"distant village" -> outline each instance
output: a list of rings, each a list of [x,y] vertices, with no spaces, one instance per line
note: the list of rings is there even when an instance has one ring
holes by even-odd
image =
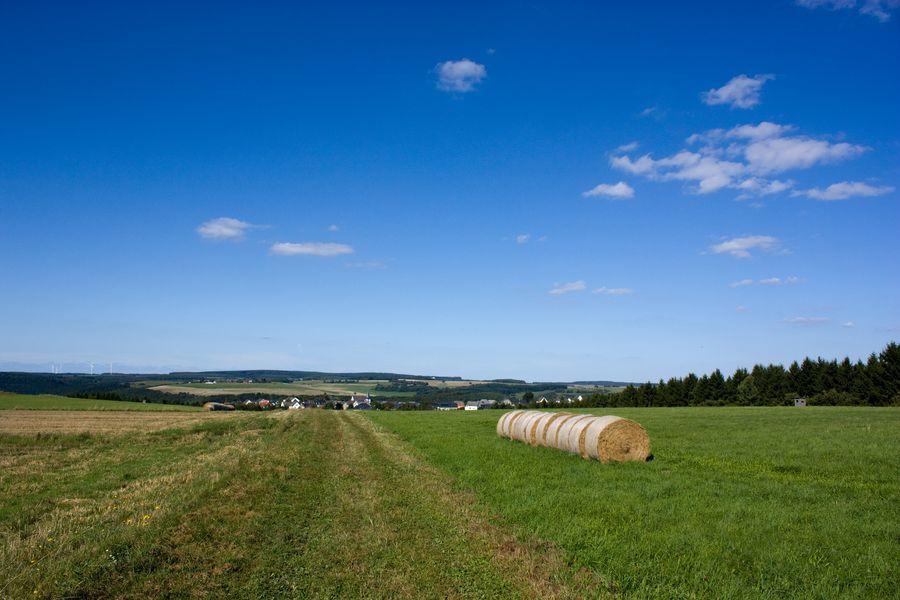
[[[346,399],[331,399],[325,400],[320,398],[304,399],[297,397],[270,400],[265,398],[256,400],[250,399],[235,403],[219,402],[207,402],[202,406],[206,410],[214,411],[225,410],[292,410],[315,409],[348,410],[426,410],[451,411],[458,410],[471,411],[491,409],[504,409],[531,406],[575,405],[583,402],[583,396],[567,397],[553,397],[549,399],[543,396],[537,399],[506,398],[499,400],[485,399],[466,401],[441,402],[424,404],[417,401],[401,400],[377,400],[368,394],[355,394]]]

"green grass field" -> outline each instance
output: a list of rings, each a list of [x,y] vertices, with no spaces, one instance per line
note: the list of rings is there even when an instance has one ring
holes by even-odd
[[[476,598],[617,597],[640,598],[875,598],[895,596],[900,539],[900,412],[895,409],[837,408],[635,409],[615,411],[644,423],[653,440],[654,462],[604,465],[557,451],[497,438],[494,428],[501,411],[458,412],[354,413],[318,410],[206,415],[218,417],[155,430],[127,430],[127,421],[151,416],[121,411],[122,433],[0,435],[0,598],[118,597],[341,598]],[[90,413],[72,412],[72,418],[88,418]]]
[[[0,392],[0,410],[74,410],[97,411],[103,410],[124,411],[198,411],[199,407],[171,404],[146,403],[73,398],[51,395],[25,395]]]
[[[837,408],[760,408],[678,409],[618,409],[614,413],[641,422],[650,433],[655,459],[650,463],[603,465],[547,448],[536,448],[497,437],[494,429],[499,412],[425,414],[373,413],[369,418],[414,446],[422,458],[454,477],[457,488],[472,491],[484,510],[521,536],[534,536],[558,544],[575,566],[587,568],[628,596],[672,598],[677,597],[896,597],[900,552],[900,411],[893,409]]]

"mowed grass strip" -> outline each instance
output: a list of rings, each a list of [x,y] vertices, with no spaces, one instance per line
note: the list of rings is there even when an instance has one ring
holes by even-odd
[[[446,476],[411,456],[407,445],[379,430],[361,415],[326,411],[302,411],[204,422],[187,428],[112,436],[0,436],[0,449],[8,459],[0,476],[0,597],[110,597],[322,597],[413,598],[478,597],[562,597],[604,592],[602,582],[567,568],[559,551],[546,544],[521,542],[497,529],[470,507],[471,497],[452,490]]]
[[[189,412],[202,410],[198,407],[174,404],[147,403],[120,401],[74,398],[52,395],[29,395],[0,392],[0,410],[60,410],[73,411],[77,410],[92,411],[177,411]]]
[[[823,408],[595,409],[592,414],[613,413],[640,422],[650,433],[655,459],[650,463],[602,464],[556,450],[498,438],[494,430],[501,411],[433,413],[373,413],[366,416],[415,447],[422,458],[454,477],[458,489],[472,492],[479,505],[497,515],[497,522],[527,538],[536,537],[556,543],[574,566],[586,568],[626,597],[747,597],[782,598],[893,597],[896,593],[900,538],[900,413],[897,409]]]

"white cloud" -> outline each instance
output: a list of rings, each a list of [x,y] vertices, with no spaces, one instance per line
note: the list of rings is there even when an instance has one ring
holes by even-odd
[[[653,159],[650,154],[646,154],[633,161],[627,156],[612,157],[611,163],[613,167],[630,173],[664,181],[669,180],[696,181],[698,185],[697,193],[707,193],[715,191],[732,184],[734,178],[746,170],[743,164],[720,159],[714,156],[684,150],[674,155],[657,160]]]
[[[583,197],[592,197],[603,196],[620,199],[628,199],[634,197],[634,189],[625,182],[621,181],[615,184],[599,184],[592,189],[582,194]]]
[[[685,142],[690,145],[700,144],[696,150],[685,149],[657,160],[648,152],[636,158],[620,153],[611,157],[610,164],[615,169],[654,180],[696,182],[692,192],[703,194],[725,189],[735,189],[741,192],[737,199],[775,194],[792,189],[795,184],[792,179],[771,179],[772,175],[786,171],[810,168],[817,165],[828,164],[855,157],[870,149],[864,146],[844,142],[836,143],[803,135],[785,135],[794,130],[792,126],[763,121],[757,124],[740,125],[727,130],[715,129],[690,135]]]
[[[848,321],[844,323],[843,322],[842,327],[847,328],[851,328],[855,327],[855,323],[852,321]]]
[[[794,128],[790,125],[782,125],[764,121],[756,125],[748,124],[734,127],[725,133],[726,137],[754,140],[766,139],[781,136]]]
[[[203,238],[212,240],[233,241],[240,241],[244,239],[247,230],[255,226],[251,224],[237,219],[226,217],[222,217],[209,220],[197,227],[196,231]]]
[[[628,288],[615,288],[601,287],[593,290],[593,294],[597,294],[613,296],[619,296],[633,294],[635,290]]]
[[[872,197],[887,194],[893,192],[894,188],[890,186],[874,186],[861,182],[855,182],[846,181],[832,184],[823,190],[818,188],[814,188],[806,190],[799,190],[793,193],[794,196],[806,196],[813,199],[823,201],[835,201],[842,200],[854,197]]]
[[[745,306],[741,305],[739,305],[735,308],[736,312],[742,313],[745,312],[749,312],[749,308]]]
[[[856,0],[795,0],[799,6],[812,9],[823,7],[831,10],[850,9],[858,8],[860,14],[871,16],[877,19],[881,22],[886,22],[890,20],[891,16],[891,11],[900,7],[900,0],[863,0],[861,3]]]
[[[574,292],[580,292],[586,290],[586,284],[582,279],[577,281],[561,284],[556,284],[548,293],[552,295],[561,295]]]
[[[760,173],[773,173],[796,169],[808,168],[818,164],[826,164],[855,157],[869,149],[867,147],[843,142],[834,144],[826,141],[799,136],[792,137],[770,138],[754,141],[747,145],[743,152],[750,169]]]
[[[756,177],[751,177],[741,181],[735,185],[736,188],[746,192],[739,196],[739,200],[752,196],[764,196],[779,193],[790,189],[794,186],[794,182],[790,180],[785,181],[777,180],[771,180],[771,181]]]
[[[516,235],[515,240],[517,244],[525,244],[530,240],[531,236],[530,234],[520,234]]]
[[[328,226],[327,231],[332,232],[336,232],[340,229],[338,225],[334,224]]]
[[[826,317],[816,317],[799,316],[791,318],[786,318],[783,322],[791,324],[806,325],[812,325],[828,323],[830,319]]]
[[[308,256],[331,257],[340,255],[351,254],[354,252],[353,248],[347,244],[316,242],[292,243],[281,242],[273,244],[270,248],[270,253],[275,255],[284,256],[304,255]]]
[[[626,153],[631,152],[638,148],[640,144],[636,141],[634,141],[629,143],[618,146],[615,150],[615,152],[620,153]]]
[[[742,74],[733,78],[723,86],[717,89],[712,89],[702,94],[703,101],[708,105],[718,105],[727,104],[734,108],[748,109],[759,104],[759,98],[761,90],[765,82],[775,78],[771,75],[758,75],[751,77]]]
[[[457,61],[447,61],[437,64],[434,70],[437,75],[437,87],[443,91],[464,93],[474,91],[476,85],[486,77],[487,73],[485,66],[465,58]]]
[[[715,254],[728,254],[734,257],[741,258],[747,258],[751,256],[751,251],[756,250],[767,252],[773,252],[778,246],[778,239],[770,236],[744,236],[730,239],[714,245],[709,248]]]

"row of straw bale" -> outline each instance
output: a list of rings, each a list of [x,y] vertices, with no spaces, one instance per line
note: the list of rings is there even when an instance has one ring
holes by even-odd
[[[616,461],[645,461],[650,455],[650,443],[648,435],[642,426],[630,420],[614,416],[597,416],[564,412],[552,412],[528,410],[515,410],[502,415],[497,424],[497,432],[499,436],[527,443],[534,446],[545,446],[578,454],[586,459],[596,459],[603,462]]]

